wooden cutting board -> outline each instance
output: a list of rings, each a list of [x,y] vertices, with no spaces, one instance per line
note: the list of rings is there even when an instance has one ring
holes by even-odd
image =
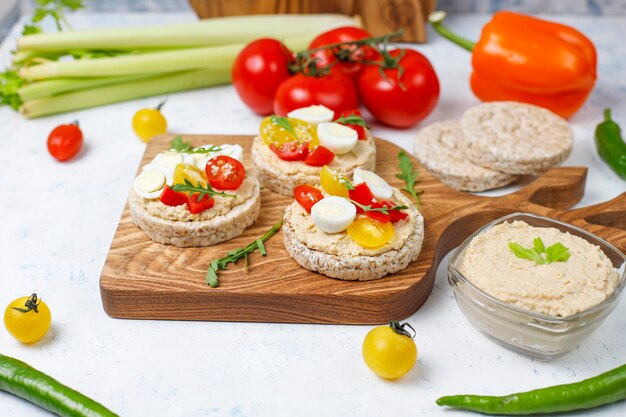
[[[285,251],[281,232],[266,243],[267,257],[262,257],[257,253],[250,256],[247,271],[241,261],[220,274],[220,286],[212,289],[205,284],[205,273],[209,262],[253,241],[281,219],[284,209],[293,200],[266,190],[262,192],[262,209],[258,222],[237,238],[209,248],[181,248],[155,243],[146,237],[131,221],[127,205],[124,209],[101,275],[100,284],[103,307],[109,316],[119,318],[186,320],[313,323],[354,324],[374,324],[404,319],[419,309],[431,293],[438,264],[444,256],[478,228],[501,216],[520,211],[549,216],[578,226],[604,238],[626,253],[626,193],[606,203],[571,211],[564,211],[579,201],[584,192],[586,168],[558,168],[550,171],[517,192],[501,197],[484,197],[456,191],[440,183],[414,160],[421,173],[418,188],[424,190],[421,209],[425,219],[425,239],[420,257],[405,270],[378,280],[366,282],[351,282],[336,280],[301,268]],[[377,138],[377,172],[395,187],[401,188],[405,184],[394,176],[398,173],[398,146]],[[196,146],[207,144],[236,143],[243,146],[247,167],[252,136],[187,135],[183,138]],[[167,148],[173,135],[156,138],[148,144],[142,163],[146,164],[158,153]]]

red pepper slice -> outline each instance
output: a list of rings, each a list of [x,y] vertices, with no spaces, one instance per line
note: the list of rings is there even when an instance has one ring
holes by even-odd
[[[205,196],[199,201],[198,200],[199,193],[195,193],[187,198],[187,202],[189,211],[193,214],[198,214],[204,211],[213,207],[215,202],[215,199]]]
[[[167,184],[164,188],[162,193],[160,197],[160,201],[164,204],[168,206],[179,206],[187,203],[187,197],[186,193],[173,191]]]
[[[308,165],[313,166],[319,167],[330,164],[334,160],[335,154],[331,150],[321,145],[319,145],[304,159],[304,163]]]
[[[373,201],[375,199],[373,194],[370,189],[365,182],[354,185],[354,189],[348,191],[349,197],[351,200],[355,201],[360,204],[365,205],[370,205]],[[363,210],[357,206],[357,213],[363,213]]]
[[[309,214],[313,205],[324,198],[322,192],[318,189],[310,185],[306,184],[296,186],[294,190],[294,199],[298,202]]]
[[[309,153],[308,143],[304,142],[291,141],[283,144],[279,146],[273,143],[270,144],[270,149],[281,159],[287,161],[301,161],[305,159]]]
[[[367,211],[364,215],[374,220],[384,223],[388,223],[390,220],[390,214],[386,214],[380,211]],[[370,204],[372,208],[381,208],[386,207],[385,205],[381,203],[376,201],[372,201],[371,204]],[[388,213],[392,213],[392,210],[389,210]]]
[[[400,210],[389,210],[389,214],[390,220],[393,223],[406,219],[408,217],[408,213],[405,212]],[[389,201],[383,201],[382,204],[386,207],[391,208],[396,206],[395,202]]]

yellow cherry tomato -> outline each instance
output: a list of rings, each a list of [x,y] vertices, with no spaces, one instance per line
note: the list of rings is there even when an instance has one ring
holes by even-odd
[[[261,122],[260,129],[260,136],[267,145],[273,143],[277,145],[281,145],[287,142],[295,141],[302,142],[308,142],[310,150],[319,145],[319,140],[317,136],[317,126],[298,119],[273,116],[268,116]],[[289,123],[296,135],[280,124],[279,120],[285,121]]]
[[[36,294],[33,294],[29,297],[22,297],[15,300],[8,305],[5,311],[4,318],[5,327],[12,336],[23,343],[33,343],[42,339],[49,330],[51,323],[51,314],[47,305],[42,301],[38,299]]]
[[[379,247],[390,241],[393,237],[395,232],[392,223],[390,222],[385,223],[365,217],[360,217],[347,227],[347,234],[359,245],[368,248],[374,248]]]
[[[132,121],[133,128],[138,137],[145,142],[149,142],[154,136],[166,133],[167,129],[167,122],[160,110],[164,103],[163,101],[156,109],[142,109],[136,112]]]
[[[180,163],[175,166],[173,180],[174,184],[185,184],[185,179],[189,180],[195,187],[199,182],[203,187],[207,187],[207,180],[206,173],[194,165],[186,163]]]
[[[364,340],[362,348],[362,355],[367,366],[375,373],[379,376],[386,379],[397,379],[403,376],[411,370],[416,363],[417,355],[417,349],[412,336],[406,329],[406,327],[413,329],[408,323],[401,324],[395,320],[387,326],[380,326],[376,327],[369,332]]]
[[[343,176],[326,166],[324,166],[321,171],[320,176],[320,183],[324,191],[328,194],[348,198],[348,190],[345,186],[341,179],[348,180]]]

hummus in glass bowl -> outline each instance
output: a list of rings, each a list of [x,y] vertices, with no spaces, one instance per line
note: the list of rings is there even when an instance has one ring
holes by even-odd
[[[475,327],[498,343],[532,357],[548,360],[566,353],[595,330],[615,307],[626,283],[626,257],[609,243],[579,228],[545,217],[522,213],[516,213],[498,219],[475,232],[454,252],[448,267],[449,281],[460,309]]]

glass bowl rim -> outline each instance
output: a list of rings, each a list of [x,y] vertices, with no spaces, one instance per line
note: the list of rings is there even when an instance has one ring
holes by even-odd
[[[489,301],[507,310],[549,323],[558,324],[576,321],[581,318],[595,313],[604,309],[609,305],[619,296],[626,285],[626,268],[621,272],[620,281],[611,295],[600,303],[588,309],[572,315],[564,317],[551,316],[516,306],[496,298],[481,289],[463,275],[456,266],[458,260],[460,255],[474,238],[484,231],[498,224],[513,218],[522,216],[527,217],[531,217],[570,228],[595,240],[601,242],[620,256],[623,262],[622,267],[626,264],[626,255],[614,246],[605,240],[594,234],[576,226],[548,217],[531,213],[523,212],[516,212],[498,218],[479,228],[474,233],[464,240],[462,244],[453,252],[448,265],[448,271],[452,273],[480,295]]]

